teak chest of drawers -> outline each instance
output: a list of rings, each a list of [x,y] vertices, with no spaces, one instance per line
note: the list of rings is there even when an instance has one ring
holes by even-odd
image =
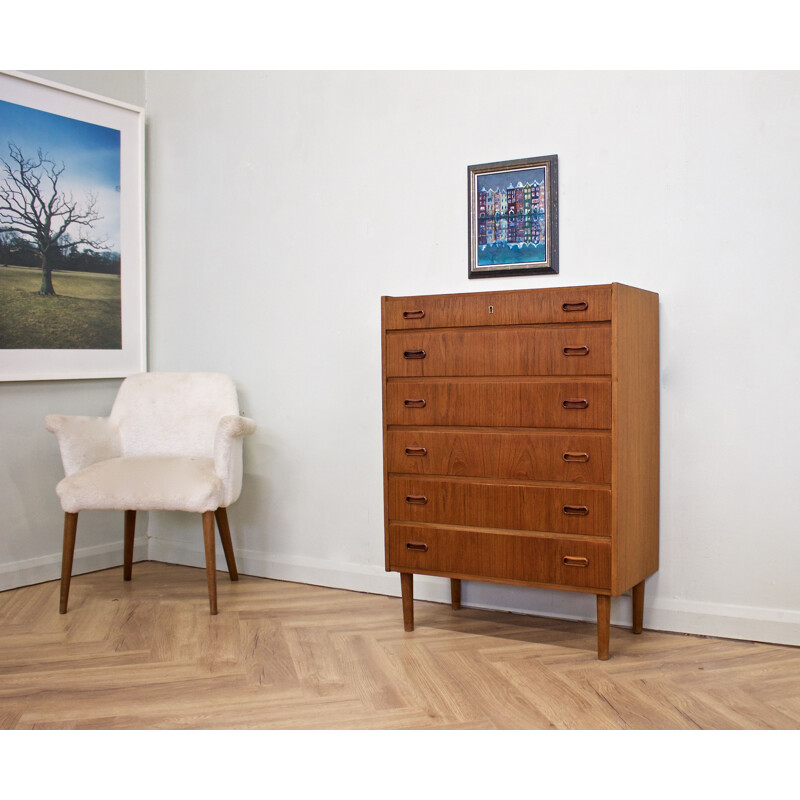
[[[413,630],[413,574],[450,577],[453,608],[460,608],[461,580],[492,581],[592,593],[597,597],[598,658],[609,658],[610,599],[632,589],[634,633],[642,630],[645,579],[658,569],[659,473],[659,383],[658,294],[615,283],[610,285],[444,295],[382,298],[385,531],[386,570],[400,572],[405,630]]]

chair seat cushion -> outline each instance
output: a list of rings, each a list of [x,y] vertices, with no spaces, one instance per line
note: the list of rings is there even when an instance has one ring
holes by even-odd
[[[215,510],[220,506],[224,493],[222,482],[215,472],[213,459],[186,457],[120,457],[97,462],[61,480],[56,487],[63,511],[71,513],[92,509],[144,510],[176,510],[202,513]]]

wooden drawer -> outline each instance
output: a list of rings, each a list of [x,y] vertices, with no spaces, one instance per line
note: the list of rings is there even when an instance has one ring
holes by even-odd
[[[384,298],[384,327],[388,330],[464,326],[511,325],[542,323],[565,323],[606,321],[611,319],[611,285],[581,287],[391,298]]]
[[[523,433],[404,429],[387,431],[385,451],[388,472],[427,475],[442,475],[507,479],[565,481],[581,483],[611,483],[611,434],[568,434],[549,432],[527,432]]]
[[[611,495],[609,489],[547,487],[457,479],[391,476],[388,481],[388,516],[391,521],[405,521],[481,527],[605,536],[610,536]]]
[[[594,325],[581,325],[546,327],[482,328],[443,330],[398,331],[386,335],[386,374],[390,377],[444,376],[605,375],[611,372],[611,326],[605,322]]]
[[[429,425],[550,428],[611,429],[611,386],[609,380],[583,381],[491,381],[423,380],[396,379],[386,383],[386,424],[425,426]]]
[[[388,569],[437,574],[461,578],[531,583],[591,589],[609,589],[611,582],[611,543],[566,537],[551,537],[461,528],[427,527],[392,523],[388,530]]]

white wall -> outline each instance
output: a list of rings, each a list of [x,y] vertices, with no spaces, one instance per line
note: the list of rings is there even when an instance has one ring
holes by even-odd
[[[108,414],[120,380],[86,380],[79,381],[0,382],[0,506],[3,510],[0,526],[0,590],[52,579],[60,574],[63,515],[54,488],[63,473],[55,437],[43,429],[44,416],[49,413],[83,414],[97,416]],[[76,573],[120,564],[122,560],[122,522],[116,514],[104,512],[82,514],[79,524],[74,569]],[[143,107],[145,99],[145,73],[140,71],[105,72],[101,71],[37,71],[30,74]],[[137,559],[146,557],[146,515],[140,515],[135,553]]]
[[[151,369],[224,369],[238,381],[244,411],[261,425],[246,445],[246,476],[242,499],[231,510],[233,537],[244,573],[396,594],[400,580],[383,570],[379,314],[380,295],[542,287],[620,281],[659,292],[661,297],[662,431],[662,568],[647,584],[645,626],[800,644],[800,584],[794,576],[800,545],[794,512],[800,432],[792,403],[798,389],[795,230],[800,204],[795,186],[800,166],[800,76],[796,73],[504,73],[148,72],[149,325]],[[561,274],[555,276],[467,281],[466,165],[549,153],[559,154]],[[464,603],[594,619],[593,597],[472,583],[465,585]],[[180,514],[150,514],[150,558],[202,564],[199,522]],[[446,580],[417,578],[417,597],[445,600]],[[612,619],[628,621],[628,598],[612,601]]]

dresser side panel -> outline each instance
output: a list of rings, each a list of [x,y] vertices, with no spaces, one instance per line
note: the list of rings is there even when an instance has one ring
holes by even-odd
[[[381,327],[382,349],[382,414],[383,466],[384,502],[384,535],[385,567],[386,571],[390,571],[389,543],[389,513],[388,500],[389,496],[388,481],[388,461],[389,455],[387,421],[387,390],[386,386],[387,368],[387,337],[386,333],[387,311],[387,301],[390,299],[385,296],[381,298]]]
[[[614,283],[613,289],[612,340],[613,359],[612,392],[612,594],[619,595],[658,570],[659,520],[659,315],[657,294]]]

